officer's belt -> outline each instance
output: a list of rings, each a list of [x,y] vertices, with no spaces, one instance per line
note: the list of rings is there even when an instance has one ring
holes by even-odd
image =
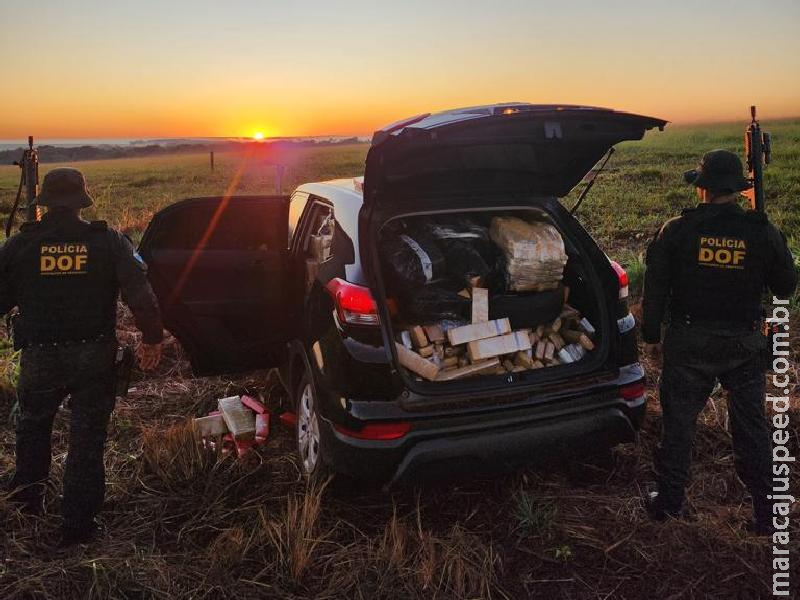
[[[761,322],[757,320],[751,321],[719,321],[705,320],[693,318],[688,314],[673,316],[672,322],[679,325],[693,327],[695,326],[710,329],[740,331],[756,331],[761,329]]]

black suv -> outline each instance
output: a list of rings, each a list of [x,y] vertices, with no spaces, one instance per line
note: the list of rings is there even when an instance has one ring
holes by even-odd
[[[427,474],[485,471],[522,463],[544,452],[599,451],[633,440],[645,413],[644,371],[639,364],[634,321],[627,308],[627,276],[559,202],[616,142],[641,139],[647,129],[664,127],[666,121],[605,109],[578,106],[503,104],[423,115],[391,125],[375,133],[362,178],[301,185],[291,196],[214,197],[183,200],[156,213],[139,246],[163,309],[166,326],[184,346],[195,372],[203,376],[277,366],[296,418],[297,449],[305,472],[312,478],[330,470],[396,484]],[[521,215],[541,214],[561,232],[568,257],[563,280],[571,289],[570,300],[594,325],[596,348],[582,360],[550,368],[445,381],[425,381],[399,366],[393,320],[379,245],[387,226],[400,220],[438,218],[444,215]],[[329,226],[330,243],[323,261],[310,260],[313,237]]]

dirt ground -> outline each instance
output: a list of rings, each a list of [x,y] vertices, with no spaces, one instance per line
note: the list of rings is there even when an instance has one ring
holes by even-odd
[[[771,594],[770,542],[745,533],[742,528],[751,514],[745,491],[735,476],[723,391],[713,394],[698,429],[690,501],[695,516],[692,522],[650,523],[640,505],[641,490],[652,480],[651,456],[660,428],[656,366],[650,365],[648,419],[637,443],[616,448],[612,464],[592,459],[555,461],[488,480],[459,480],[389,493],[340,478],[323,488],[307,488],[294,460],[291,434],[274,420],[270,442],[242,462],[202,451],[187,427],[187,418],[207,413],[219,397],[242,392],[259,393],[267,383],[267,372],[240,379],[193,379],[177,345],[172,342],[158,374],[136,382],[129,397],[119,401],[112,423],[107,454],[108,488],[101,538],[86,547],[58,550],[58,495],[66,448],[65,414],[59,415],[54,440],[53,483],[44,518],[24,517],[0,495],[0,598],[587,598],[765,598]],[[7,389],[0,400],[0,471],[5,482],[13,465],[13,429],[7,417],[13,400]],[[791,436],[794,456],[800,449],[800,408],[794,388]],[[800,526],[795,518],[791,528],[793,539],[800,540]],[[793,470],[792,488],[800,484],[800,470]],[[134,342],[135,333],[125,331],[122,336]],[[795,565],[794,586],[800,581],[800,572]]]

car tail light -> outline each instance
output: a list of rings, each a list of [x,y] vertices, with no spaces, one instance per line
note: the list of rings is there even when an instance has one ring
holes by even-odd
[[[645,384],[643,380],[640,380],[633,383],[624,385],[619,388],[619,392],[622,398],[626,400],[631,400],[639,398],[645,394]]]
[[[352,325],[379,325],[379,318],[377,312],[377,305],[368,287],[353,284],[338,278],[334,278],[327,284],[326,289],[332,296],[340,322]]]
[[[399,439],[405,436],[411,429],[410,423],[404,422],[397,422],[393,423],[381,423],[365,425],[361,430],[353,430],[338,424],[334,425],[335,429],[340,433],[349,437],[358,439],[384,441]]]
[[[619,299],[627,298],[629,293],[629,279],[627,273],[621,265],[615,261],[611,260],[610,262],[611,266],[617,275],[619,284]]]

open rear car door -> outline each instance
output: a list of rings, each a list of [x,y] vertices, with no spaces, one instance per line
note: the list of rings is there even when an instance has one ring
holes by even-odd
[[[664,128],[667,122],[661,119],[594,107],[558,105],[504,104],[461,109],[417,117],[389,125],[375,133],[366,161],[364,181],[364,203],[368,206],[395,206],[440,194],[455,195],[496,194],[499,202],[506,202],[512,193],[541,197],[565,197],[611,147],[622,141],[641,139],[649,128]]]
[[[268,196],[210,197],[184,200],[165,208],[153,217],[139,247],[140,254],[147,264],[149,277],[162,309],[165,326],[180,342],[189,356],[195,373],[202,375],[238,372],[280,365],[291,332],[288,299],[289,281],[287,244],[288,228],[287,223],[288,197]]]

